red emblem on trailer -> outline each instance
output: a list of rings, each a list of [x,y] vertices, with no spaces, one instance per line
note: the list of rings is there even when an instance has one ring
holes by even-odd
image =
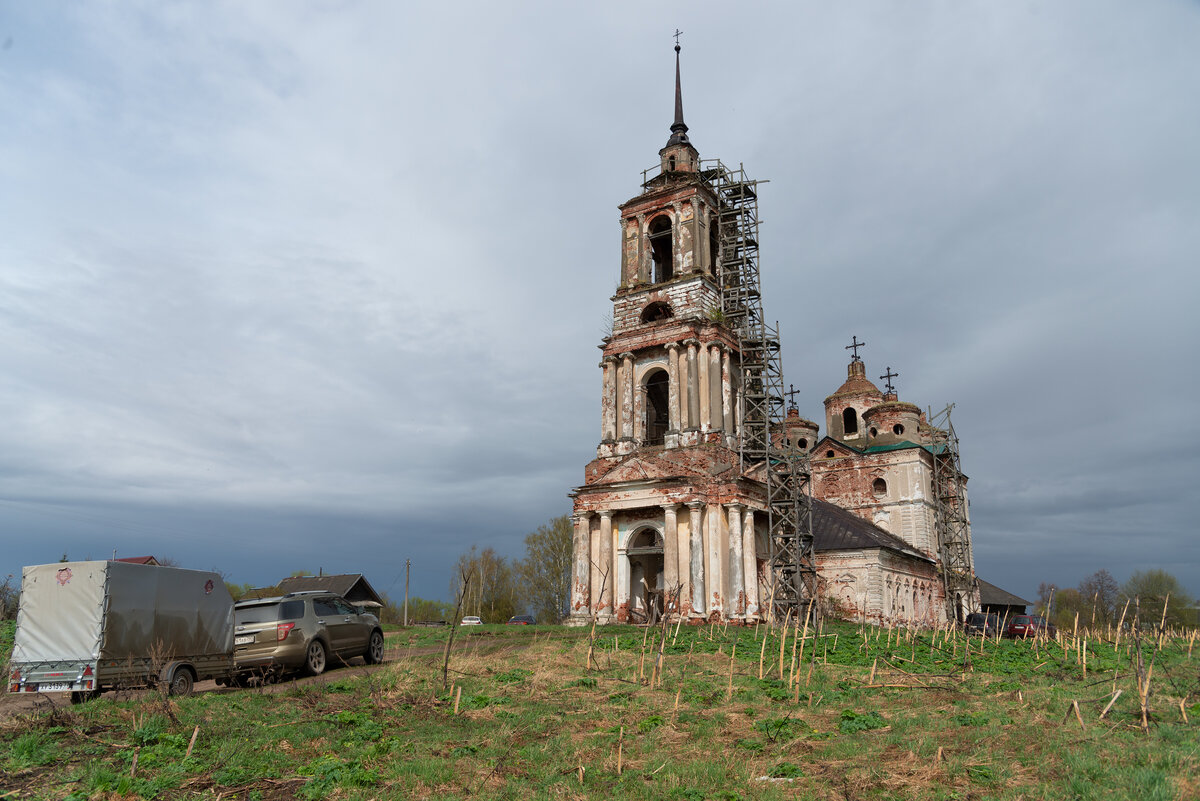
[[[56,574],[56,580],[61,586],[65,586],[71,579],[74,574],[70,568],[60,568]]]
[[[206,582],[204,586],[205,594],[211,594],[214,588],[214,583],[211,579]]]

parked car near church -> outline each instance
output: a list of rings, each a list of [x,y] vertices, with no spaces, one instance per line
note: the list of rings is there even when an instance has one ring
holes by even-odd
[[[380,622],[374,614],[362,612],[339,595],[320,591],[302,591],[280,596],[242,601],[234,604],[234,662],[240,681],[253,674],[274,675],[300,670],[310,675],[320,674],[333,662],[342,662],[361,656],[368,665],[383,661],[384,643]]]
[[[1003,636],[1010,638],[1023,638],[1043,635],[1054,639],[1057,634],[1057,628],[1043,617],[1036,615],[1017,615],[1010,618]]]

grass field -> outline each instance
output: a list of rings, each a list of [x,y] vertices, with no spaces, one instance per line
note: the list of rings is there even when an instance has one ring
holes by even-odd
[[[348,668],[332,672],[323,682],[270,689],[205,693],[183,699],[105,697],[81,706],[42,711],[0,722],[0,799],[263,799],[507,798],[760,799],[1184,799],[1200,797],[1199,670],[1185,635],[1142,642],[1141,693],[1133,644],[1089,641],[1085,677],[1082,637],[1062,636],[1062,643],[966,640],[960,635],[830,624],[797,647],[794,629],[782,644],[778,629],[689,628],[661,630],[609,626],[590,631],[552,627],[489,627],[457,633],[465,648],[451,655],[448,689],[442,686],[441,655],[434,652],[449,632],[412,629],[388,633],[388,647],[398,658],[379,669]],[[1101,718],[1116,689],[1122,693]]]

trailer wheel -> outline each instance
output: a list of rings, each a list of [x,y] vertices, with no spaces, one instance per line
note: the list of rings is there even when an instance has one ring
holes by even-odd
[[[90,691],[72,691],[70,694],[70,700],[73,705],[81,704],[99,697],[100,693],[100,690],[92,690]]]
[[[190,669],[185,666],[179,666],[174,671],[167,685],[168,695],[175,696],[187,696],[191,694],[194,686],[194,680]]]
[[[306,672],[310,675],[319,675],[325,670],[326,664],[326,653],[324,645],[321,641],[314,639],[308,647],[304,666]]]

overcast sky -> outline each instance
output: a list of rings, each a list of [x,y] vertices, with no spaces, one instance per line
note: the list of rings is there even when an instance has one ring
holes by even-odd
[[[799,387],[801,414],[824,423],[822,401],[845,380],[846,344],[858,335],[871,378],[892,367],[901,399],[938,410],[952,401],[969,487],[979,575],[1029,599],[1041,580],[1069,585],[1102,567],[1123,581],[1133,570],[1164,567],[1200,595],[1198,366],[1200,277],[1200,4],[1182,0],[788,3],[733,6],[728,3],[24,3],[0,0],[0,575],[40,562],[153,554],[262,585],[298,569],[364,573],[377,589],[402,597],[405,559],[413,559],[413,595],[447,597],[452,561],[474,543],[520,557],[524,533],[564,512],[600,437],[598,350],[619,269],[618,204],[633,196],[670,132],[675,28],[682,28],[684,114],[701,157],[718,157],[761,178],[761,265],[767,317],[781,322],[786,381]]]

